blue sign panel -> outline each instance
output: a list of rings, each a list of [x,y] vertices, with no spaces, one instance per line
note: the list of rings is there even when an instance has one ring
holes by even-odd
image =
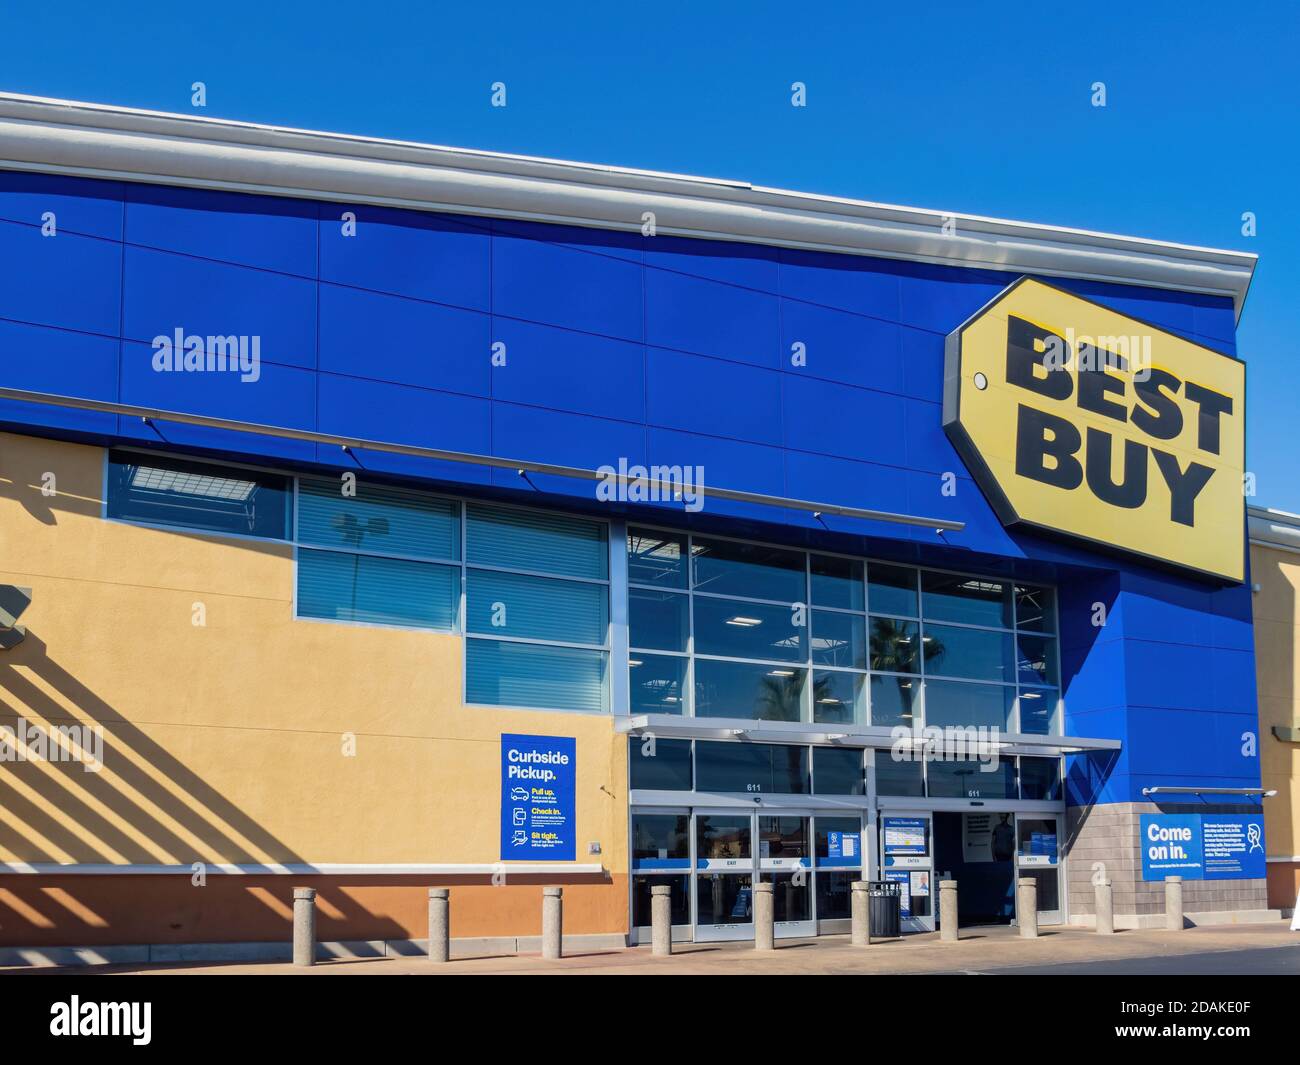
[[[1187,880],[1259,879],[1265,878],[1265,857],[1262,815],[1182,814],[1178,815],[1142,815],[1140,823],[1142,855],[1142,877],[1144,881],[1161,881],[1170,876],[1180,876]]]
[[[900,883],[900,918],[911,918],[910,901],[911,897],[910,890],[910,872],[904,871],[891,871],[884,872],[884,880]]]
[[[886,817],[883,819],[884,831],[884,849],[886,854],[917,855],[924,855],[928,852],[926,840],[928,827],[926,818]]]
[[[847,833],[830,830],[827,834],[827,857],[819,859],[818,864],[824,866],[860,866],[862,862],[860,833]]]
[[[501,829],[500,852],[501,860],[574,860],[576,854],[574,805],[575,801],[576,743],[574,738],[503,734],[501,738]]]

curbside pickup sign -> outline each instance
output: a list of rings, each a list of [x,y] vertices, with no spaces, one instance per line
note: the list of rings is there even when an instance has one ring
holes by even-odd
[[[1205,346],[1041,282],[1026,277],[1012,284],[947,338],[943,414],[944,429],[1002,522],[1069,536],[1233,582],[1244,579],[1244,363]]]
[[[1144,815],[1140,819],[1143,881],[1162,881],[1170,876],[1180,876],[1186,880],[1264,879],[1266,873],[1262,815],[1200,814],[1172,815]]]
[[[504,734],[501,738],[501,827],[500,856],[502,861],[523,860],[574,861],[576,856],[575,817],[576,743],[573,738]]]

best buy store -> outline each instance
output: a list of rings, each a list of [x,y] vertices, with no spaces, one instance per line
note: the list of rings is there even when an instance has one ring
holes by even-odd
[[[1087,921],[1098,872],[1112,879],[1120,926],[1153,919],[1176,863],[1194,921],[1265,916],[1254,650],[1242,507],[1244,371],[1233,338],[1253,256],[993,219],[945,215],[723,182],[4,95],[0,103],[0,579],[10,628],[0,630],[0,947],[22,956],[166,957],[199,945],[284,943],[293,886],[317,886],[321,939],[403,950],[424,936],[427,887],[452,885],[452,935],[487,949],[528,949],[539,932],[540,884],[564,885],[566,932],[592,945],[640,938],[651,884],[670,884],[677,934],[702,940],[750,936],[753,881],[775,880],[778,935],[843,931],[851,880],[901,880],[909,928],[932,928],[936,879],[957,878],[964,922],[1013,920],[1015,875],[1036,876],[1044,920]],[[1175,829],[1186,846],[1173,861],[1151,841]]]

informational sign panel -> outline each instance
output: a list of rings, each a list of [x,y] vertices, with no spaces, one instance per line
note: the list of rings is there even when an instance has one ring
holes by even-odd
[[[947,338],[943,419],[946,432],[1002,522],[1040,528],[1236,582],[1243,580],[1245,373],[1243,362],[1176,334],[1042,282],[1026,277],[1012,284]]]
[[[505,861],[534,860],[573,861],[576,855],[575,814],[576,743],[574,738],[503,734],[501,738],[501,826],[500,857]]]
[[[926,818],[912,817],[882,817],[884,865],[905,867],[929,865],[928,822]]]
[[[885,871],[884,880],[900,883],[900,916],[908,919],[911,915],[910,873],[906,871]]]
[[[1179,876],[1187,880],[1263,879],[1266,875],[1262,815],[1202,814],[1141,815],[1142,877],[1143,881],[1161,881],[1171,876]]]
[[[844,866],[859,866],[862,860],[861,855],[860,834],[835,831],[828,831],[827,836],[827,858],[819,864]]]

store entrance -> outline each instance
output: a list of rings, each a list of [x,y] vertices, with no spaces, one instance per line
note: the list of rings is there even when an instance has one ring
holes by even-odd
[[[963,812],[936,812],[933,816],[936,866],[940,879],[955,879],[958,884],[958,914],[960,926],[1010,924],[1015,916],[1016,834],[1015,814],[1007,812],[979,810]]]

